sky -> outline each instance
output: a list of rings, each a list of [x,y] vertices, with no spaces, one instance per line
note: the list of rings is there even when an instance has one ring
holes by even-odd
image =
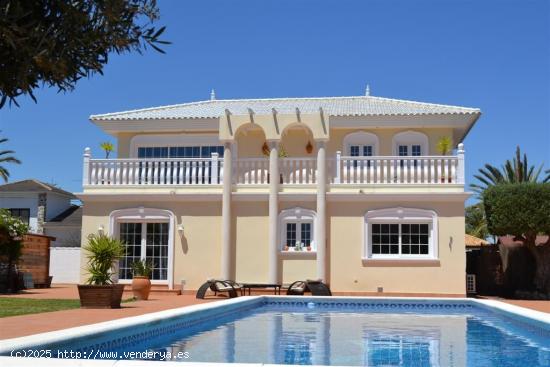
[[[38,104],[27,98],[19,99],[20,107],[13,106],[0,109],[0,133],[11,140],[1,148],[15,150],[23,165],[10,165],[11,181],[36,178],[74,192],[81,192],[82,156],[85,147],[91,147],[93,155],[101,158],[100,141],[116,141],[87,120],[89,115],[209,99],[211,88],[216,90],[217,99],[364,95],[366,84],[370,85],[371,95],[385,97],[480,108],[483,114],[465,140],[467,183],[472,182],[474,173],[486,163],[498,165],[513,156],[517,144],[526,152],[531,163],[550,165],[550,2],[525,0],[465,1],[420,0],[322,1],[299,0],[259,1],[159,1],[161,17],[158,24],[168,27],[163,38],[172,42],[164,55],[151,50],[142,54],[112,55],[103,76],[99,75],[80,81],[73,92],[62,93],[46,88],[36,91]]]

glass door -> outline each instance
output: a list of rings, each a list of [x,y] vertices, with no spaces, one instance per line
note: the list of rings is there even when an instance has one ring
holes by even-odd
[[[152,264],[153,270],[150,280],[157,280],[162,281],[168,279],[168,237],[169,223],[163,223],[130,222],[128,223],[119,223],[119,238],[125,245],[126,249],[126,253],[119,263],[119,280],[132,280],[132,265],[134,261],[144,260]]]

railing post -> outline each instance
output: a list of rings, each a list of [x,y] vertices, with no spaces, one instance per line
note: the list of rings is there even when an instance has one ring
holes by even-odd
[[[215,153],[211,153],[211,167],[210,178],[211,176],[210,182],[213,184],[217,184],[219,183],[218,178],[219,162],[218,157],[218,153],[214,152]]]
[[[342,155],[341,151],[337,151],[336,154],[336,164],[335,162],[336,172],[334,182],[336,184],[340,184],[341,182],[341,155]]]
[[[464,184],[465,182],[465,165],[464,156],[465,152],[464,149],[464,145],[465,144],[462,143],[458,144],[457,155],[458,160],[457,169],[457,183],[460,184]]]
[[[83,180],[82,182],[83,186],[91,184],[90,183],[89,170],[90,166],[91,150],[88,146],[84,149],[83,160]]]

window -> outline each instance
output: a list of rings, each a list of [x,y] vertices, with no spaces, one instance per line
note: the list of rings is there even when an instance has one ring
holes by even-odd
[[[400,156],[416,156],[427,155],[429,150],[428,147],[428,137],[424,134],[419,132],[413,131],[405,131],[397,134],[393,137],[393,146],[394,154]]]
[[[156,284],[167,284],[171,290],[173,286],[173,263],[175,216],[171,211],[159,209],[139,207],[135,208],[122,209],[111,212],[110,217],[109,233],[125,242],[126,250],[125,256],[119,262],[119,280],[126,283],[132,279],[132,263],[141,259],[153,263],[153,271],[151,275],[152,282]]]
[[[314,231],[315,213],[311,210],[300,208],[292,208],[294,209],[283,210],[279,216],[279,222],[281,230],[281,238],[280,242],[283,249],[287,246],[289,251],[294,251],[297,242],[303,244],[303,247],[311,247],[313,250],[315,245],[314,238]]]
[[[119,237],[125,243],[126,251],[125,256],[119,261],[119,278],[126,280],[132,279],[132,264],[136,261],[144,260],[151,263],[153,267],[153,271],[151,275],[151,280],[167,280],[168,251],[168,223],[149,223],[143,222],[133,223],[120,222]]]
[[[138,147],[138,158],[210,158],[212,153],[218,153],[220,157],[223,157],[224,150],[223,146],[174,146],[170,147]]]
[[[30,209],[28,208],[10,208],[8,210],[13,217],[17,217],[21,219],[24,223],[29,224],[30,216]]]
[[[365,253],[367,258],[378,259],[386,258],[391,259],[400,258],[404,259],[425,258],[433,259],[437,258],[437,214],[431,210],[399,208],[376,210],[370,211],[366,214],[365,235]]]
[[[362,131],[351,133],[345,136],[343,140],[343,149],[344,155],[355,156],[373,156],[378,154],[378,138],[375,134]]]

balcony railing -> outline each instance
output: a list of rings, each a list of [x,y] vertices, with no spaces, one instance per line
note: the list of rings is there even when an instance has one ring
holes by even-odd
[[[336,158],[335,171],[332,183],[337,184],[451,184],[462,183],[459,174],[459,160],[457,156],[433,156],[403,157],[399,156],[355,157],[342,156]]]
[[[84,163],[84,185],[97,186],[115,186],[119,185],[134,186],[167,185],[213,185],[221,183],[223,175],[223,159],[219,159],[215,152],[211,158],[183,158],[161,159],[90,159]]]
[[[358,157],[341,156],[339,152],[333,159],[327,159],[327,182],[333,185],[392,185],[396,184],[409,185],[420,184],[433,185],[464,184],[464,176],[463,155],[453,156],[428,156],[408,157],[386,156]],[[164,186],[218,185],[222,183],[224,163],[215,152],[210,158],[130,159],[90,159],[89,153],[85,153],[83,182],[85,186]],[[317,159],[309,158],[279,158],[279,183],[285,185],[315,185],[317,181]],[[238,158],[233,161],[233,172],[232,183],[238,185],[267,185],[270,181],[269,158]]]

